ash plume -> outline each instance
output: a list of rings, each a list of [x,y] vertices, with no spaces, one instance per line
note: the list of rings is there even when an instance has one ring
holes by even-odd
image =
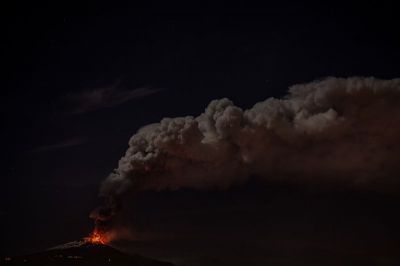
[[[203,189],[225,189],[231,186],[243,183],[251,177],[269,181],[321,184],[382,191],[395,190],[399,187],[398,173],[400,169],[398,162],[400,154],[400,79],[384,80],[368,77],[335,78],[331,77],[305,84],[295,85],[289,88],[288,95],[280,99],[270,98],[256,104],[251,109],[243,110],[228,99],[212,100],[201,115],[162,119],[159,123],[148,125],[140,129],[129,141],[129,148],[119,162],[117,169],[106,178],[102,185],[100,194],[110,203],[104,208],[94,211],[92,215],[101,225],[108,224],[118,211],[119,205],[130,204],[122,201],[125,196],[141,190],[156,190],[188,188]]]

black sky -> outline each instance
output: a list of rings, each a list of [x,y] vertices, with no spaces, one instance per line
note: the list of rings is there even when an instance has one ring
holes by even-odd
[[[97,193],[100,182],[117,166],[118,160],[125,151],[130,137],[140,127],[167,117],[200,114],[211,99],[227,97],[243,108],[272,96],[279,97],[285,95],[288,86],[328,76],[373,76],[381,78],[400,77],[400,40],[398,36],[399,19],[394,5],[377,2],[360,5],[319,4],[313,5],[274,3],[262,8],[215,6],[196,7],[184,12],[181,7],[165,6],[119,6],[101,1],[78,5],[67,3],[18,5],[2,10],[2,61],[5,68],[1,109],[3,116],[1,135],[3,154],[2,192],[0,197],[1,245],[0,255],[32,252],[82,237],[92,229],[92,222],[87,215],[98,204]],[[173,193],[143,195],[144,200],[136,206],[144,221],[136,220],[138,228],[150,221],[143,231],[170,235],[163,241],[154,241],[149,244],[131,243],[133,249],[152,255],[172,257],[184,254],[196,263],[202,260],[210,265],[234,265],[225,259],[230,251],[240,249],[248,257],[255,253],[259,255],[250,265],[259,265],[266,261],[275,262],[285,256],[284,247],[298,257],[311,261],[319,243],[333,244],[319,254],[336,255],[339,259],[347,256],[340,244],[349,241],[357,247],[349,257],[378,249],[373,241],[382,241],[380,255],[390,253],[399,231],[394,222],[399,220],[393,212],[399,199],[374,194],[312,195],[288,188],[273,188],[274,193],[268,193],[253,183],[226,193],[186,191]],[[193,250],[224,239],[232,239],[232,231],[244,236],[240,247],[233,245],[216,253],[198,255]],[[216,240],[206,233],[196,248],[180,251],[187,244],[180,236],[204,231],[222,235]],[[188,202],[200,211],[188,212],[192,207],[177,205],[178,202]],[[261,246],[271,247],[271,255],[265,253]],[[286,231],[284,238],[273,235]],[[308,247],[294,250],[296,245]],[[157,225],[157,221],[164,221],[164,226]],[[159,254],[167,249],[170,255]],[[266,206],[260,202],[273,202]],[[344,239],[347,232],[350,240]],[[286,209],[290,214],[281,213]]]

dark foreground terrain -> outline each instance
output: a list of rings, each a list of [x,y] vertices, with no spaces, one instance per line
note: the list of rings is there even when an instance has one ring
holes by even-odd
[[[159,261],[147,258],[137,255],[132,255],[121,252],[109,246],[100,244],[94,244],[82,242],[73,242],[50,249],[46,251],[29,255],[16,257],[8,257],[4,258],[0,265],[23,265],[45,266],[48,265],[86,265],[94,266],[109,265],[122,266],[126,265],[133,266],[173,266],[173,264]]]

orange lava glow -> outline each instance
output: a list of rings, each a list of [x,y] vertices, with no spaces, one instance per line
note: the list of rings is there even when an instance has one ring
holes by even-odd
[[[90,243],[93,244],[103,244],[103,245],[107,243],[106,238],[104,235],[99,232],[95,230],[89,235],[90,236],[84,238],[85,241]]]

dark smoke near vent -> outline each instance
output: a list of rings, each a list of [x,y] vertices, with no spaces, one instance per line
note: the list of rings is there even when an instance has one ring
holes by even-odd
[[[215,100],[210,103],[203,114],[193,117],[164,118],[160,122],[142,127],[130,140],[128,149],[119,162],[117,169],[103,182],[100,193],[106,200],[105,207],[98,208],[90,216],[96,220],[97,229],[108,233],[110,239],[118,239],[122,233],[115,226],[119,209],[130,202],[123,201],[127,196],[143,190],[173,190],[183,188],[206,189],[225,189],[245,182],[251,177],[270,182],[304,183],[347,188],[373,190],[385,193],[398,190],[399,184],[396,174],[400,169],[398,162],[400,154],[400,79],[382,80],[374,78],[353,77],[351,78],[329,78],[290,87],[288,95],[281,99],[270,98],[254,105],[251,109],[243,110],[227,99]]]

